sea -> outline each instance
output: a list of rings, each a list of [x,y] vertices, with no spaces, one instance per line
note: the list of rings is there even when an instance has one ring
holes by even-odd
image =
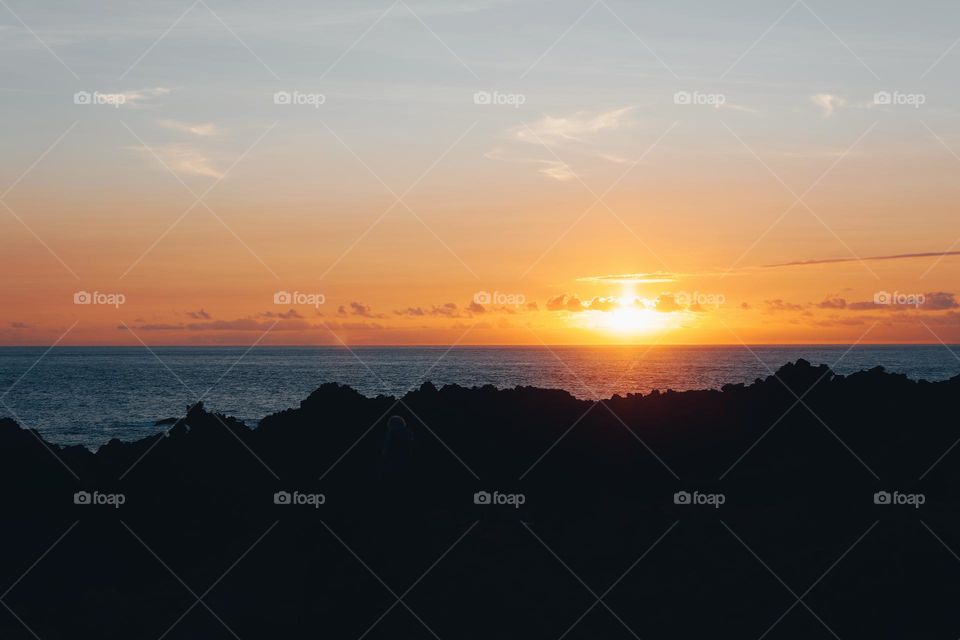
[[[772,346],[639,346],[525,347],[255,347],[160,347],[150,350],[134,347],[0,347],[0,417],[11,417],[23,426],[38,430],[48,441],[65,445],[82,445],[94,449],[114,438],[130,441],[167,429],[156,421],[183,415],[187,405],[202,399],[207,408],[241,419],[253,427],[266,415],[295,406],[323,383],[336,382],[350,386],[367,396],[403,394],[429,380],[438,387],[444,385],[512,387],[525,386],[563,389],[580,398],[596,399],[654,390],[716,389],[727,383],[746,383],[768,376],[783,364],[803,358],[815,364],[826,364],[842,375],[877,366],[917,379],[944,380],[960,374],[960,347],[939,345],[911,346],[884,345]]]

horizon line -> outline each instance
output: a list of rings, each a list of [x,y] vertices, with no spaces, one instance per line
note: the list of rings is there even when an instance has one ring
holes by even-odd
[[[960,343],[928,342],[807,342],[785,343],[780,342],[760,343],[647,343],[615,343],[593,344],[588,343],[520,344],[466,344],[462,343],[453,345],[441,343],[405,344],[357,344],[353,345],[333,344],[260,344],[255,347],[284,348],[327,348],[347,350],[373,348],[444,348],[453,350],[467,348],[487,348],[496,349],[519,348],[558,348],[657,347],[702,347],[706,348],[725,347],[826,347],[844,346],[865,347],[885,347],[956,346],[960,347]],[[13,348],[44,348],[52,350],[66,348],[119,348],[142,349],[144,345],[124,344],[59,344],[53,345],[40,343],[38,344],[0,344],[0,349]],[[168,344],[150,345],[150,349],[157,348],[251,348],[250,343],[236,343],[234,344]]]

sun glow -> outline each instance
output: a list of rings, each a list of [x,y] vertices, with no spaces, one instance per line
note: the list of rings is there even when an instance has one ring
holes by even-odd
[[[666,324],[662,314],[650,309],[634,306],[628,307],[624,306],[606,313],[603,324],[606,329],[619,333],[647,333],[665,328]]]
[[[609,299],[609,307],[604,310],[589,310],[580,314],[578,324],[584,328],[621,335],[650,334],[670,328],[673,321],[671,316],[676,315],[657,311],[654,307],[655,302],[647,299],[630,296]]]

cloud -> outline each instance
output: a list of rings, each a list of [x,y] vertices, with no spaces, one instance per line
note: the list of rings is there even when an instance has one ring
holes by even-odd
[[[131,328],[135,331],[156,331],[161,332],[184,331],[192,332],[223,331],[246,331],[263,333],[268,330],[281,331],[301,331],[317,329],[321,327],[307,322],[301,314],[294,309],[284,312],[265,311],[252,316],[226,320],[213,320],[208,312],[200,310],[184,314],[192,319],[200,321],[181,323],[145,322],[141,319],[137,319],[137,324]],[[128,329],[125,325],[119,325],[116,329],[123,330]]]
[[[762,265],[766,268],[827,264],[868,261],[880,261],[910,259],[928,257],[943,257],[960,255],[960,251],[945,251],[943,252],[925,252],[885,255],[877,256],[816,259],[801,261],[795,261]]]
[[[924,301],[921,306],[923,309],[938,310],[954,309],[960,307],[955,298],[955,294],[947,292],[929,292],[924,294]]]
[[[485,314],[515,314],[523,310],[536,310],[537,306],[534,302],[520,307],[498,306],[487,306],[471,300],[467,305],[461,307],[451,301],[440,305],[433,305],[428,308],[418,306],[395,310],[391,313],[397,316],[420,318],[429,317],[452,318],[470,318]]]
[[[285,312],[263,312],[259,315],[262,317],[284,319],[305,319],[297,310],[291,308],[291,309]]]
[[[184,330],[187,326],[183,324],[157,323],[141,323],[134,328],[138,331],[169,331]],[[119,330],[128,330],[128,326],[120,325],[116,327]]]
[[[852,310],[877,310],[898,311],[914,309],[922,309],[928,311],[939,311],[960,308],[960,303],[956,302],[955,294],[948,292],[925,292],[917,296],[913,294],[895,294],[899,296],[905,296],[904,301],[899,302],[895,299],[889,304],[881,304],[875,301],[852,302],[847,307]],[[914,302],[914,298],[920,299],[919,304]]]
[[[596,157],[611,163],[620,165],[627,164],[634,162],[630,159],[614,154],[600,152],[602,153],[595,153]]]
[[[11,322],[9,326],[14,329],[18,329],[19,330],[32,328],[32,325],[23,322],[19,322],[15,321],[16,322]]]
[[[270,329],[282,331],[295,330],[306,330],[316,328],[303,320],[296,320],[280,322],[276,321],[272,322],[260,321],[253,318],[242,318],[234,320],[216,320],[208,322],[187,324],[186,328],[190,331],[252,331],[265,332]]]
[[[342,305],[338,306],[337,315],[342,317],[347,316],[355,316],[369,318],[385,318],[385,314],[377,314],[372,311],[372,307],[355,301],[349,303],[349,308]]]
[[[675,297],[671,295],[662,295],[657,298],[655,305],[655,310],[662,312],[672,312],[682,310],[682,306],[677,302]]]
[[[554,180],[561,181],[567,181],[576,177],[576,173],[572,169],[567,163],[560,161],[542,160],[537,162],[547,165],[545,167],[538,170],[538,172]]]
[[[224,174],[213,165],[213,161],[203,152],[187,144],[173,144],[147,149],[141,146],[131,148],[145,156],[151,161],[155,163],[154,153],[160,159],[162,163],[177,173],[181,173],[216,178],[222,178]]]
[[[655,311],[667,313],[681,311],[706,312],[713,308],[709,305],[705,306],[697,302],[683,302],[680,294],[664,293],[651,300],[638,297],[632,299],[623,299],[611,296],[599,296],[588,300],[584,300],[575,295],[564,294],[556,296],[547,300],[546,307],[548,311],[556,311],[579,312],[583,311],[610,312],[633,307],[639,309],[651,309]]]
[[[764,303],[766,313],[775,313],[800,311],[804,309],[803,305],[791,303],[780,299],[776,299],[772,300],[765,300]]]
[[[832,116],[837,107],[845,106],[848,102],[843,98],[832,94],[824,93],[820,93],[811,97],[811,101],[818,107],[823,110],[823,117],[828,118]]]
[[[488,310],[482,305],[474,302],[461,309],[456,303],[450,302],[439,305],[432,305],[428,310],[421,307],[409,307],[403,310],[396,310],[392,313],[396,315],[418,317],[470,318],[475,314],[485,313]]]
[[[147,101],[171,93],[172,89],[164,87],[155,87],[153,88],[135,89],[110,92],[104,91],[99,94],[106,96],[112,96],[120,106],[140,106]]]
[[[532,164],[542,165],[538,172],[545,176],[558,181],[566,181],[577,177],[568,163],[555,159],[543,159],[515,153],[506,150],[501,147],[497,147],[484,154],[485,158],[492,160],[515,163]]]
[[[454,303],[450,302],[439,306],[433,306],[431,310],[428,313],[433,316],[448,317],[460,317],[460,313],[456,304]]]
[[[753,115],[759,114],[759,110],[749,107],[729,102],[725,102],[719,107],[746,113],[755,114]]]
[[[882,305],[872,301],[856,301],[848,303],[847,308],[851,310],[870,310],[879,309],[894,308],[890,305]]]
[[[207,137],[219,134],[219,129],[212,123],[190,124],[168,119],[159,121],[160,125],[169,129],[202,137]]]
[[[830,297],[815,305],[819,308],[824,309],[842,309],[846,308],[847,304],[845,299],[840,297]]]
[[[352,330],[358,331],[369,330],[381,330],[385,328],[384,326],[375,322],[330,322],[325,324],[329,329]]]
[[[896,315],[908,310],[939,311],[958,309],[960,305],[956,298],[956,293],[939,291],[916,294],[887,293],[890,303],[882,303],[875,300],[851,301],[837,295],[832,295],[818,303],[812,304],[798,304],[778,299],[765,301],[765,312],[771,313],[804,311],[811,307],[819,309],[835,311],[876,311],[891,312]]]
[[[394,310],[393,312],[395,315],[402,316],[421,317],[426,315],[426,312],[420,307],[407,307],[406,309],[400,310]]]
[[[555,117],[548,115],[529,125],[522,125],[512,130],[514,138],[519,141],[536,144],[543,144],[558,143],[570,141],[581,141],[586,136],[610,129],[616,129],[624,124],[625,117],[634,107],[625,107],[619,109],[593,114],[578,112],[567,116]]]
[[[589,138],[603,131],[618,129],[626,123],[626,116],[634,107],[626,107],[608,111],[591,113],[580,112],[558,117],[547,115],[529,124],[525,123],[507,130],[508,137],[515,142],[535,145],[539,147],[547,147],[569,143],[584,143]],[[532,157],[528,154],[497,147],[484,154],[487,159],[541,165],[537,172],[550,179],[563,182],[576,178],[577,174],[570,164],[550,154],[550,157]],[[619,164],[627,161],[619,157],[593,150],[591,154]]]
[[[586,303],[585,307],[590,310],[601,311],[610,311],[619,306],[618,301],[612,297],[595,297],[588,303]]]
[[[551,311],[584,311],[584,306],[581,300],[575,296],[568,296],[566,293],[558,296],[548,299],[546,303],[546,308]]]
[[[846,326],[862,326],[869,320],[874,320],[876,319],[864,316],[849,316],[845,317],[837,316],[832,316],[828,318],[816,320],[812,322],[813,325],[823,327]]]
[[[122,93],[128,102],[139,102],[157,97],[166,95],[171,93],[172,89],[165,87],[155,87],[122,92]]]
[[[672,273],[662,272],[619,274],[592,276],[579,278],[576,280],[586,282],[602,282],[625,283],[667,283],[676,282],[676,279]]]

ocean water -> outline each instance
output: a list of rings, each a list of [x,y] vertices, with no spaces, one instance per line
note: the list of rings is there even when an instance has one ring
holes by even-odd
[[[749,382],[801,357],[844,374],[880,365],[915,379],[943,380],[960,374],[960,348],[937,346],[819,346],[705,347],[701,346],[505,347],[368,347],[354,348],[268,347],[156,348],[152,353],[143,348],[117,347],[0,348],[0,416],[11,416],[24,426],[37,429],[50,441],[63,444],[80,444],[94,448],[114,438],[131,441],[165,429],[156,420],[183,415],[186,405],[202,398],[208,408],[234,416],[253,426],[265,415],[295,406],[323,382],[346,383],[366,395],[401,394],[428,379],[438,386],[452,382],[465,386],[491,384],[504,389],[520,385],[565,389],[579,397],[593,399],[618,393],[717,388],[726,383]]]

